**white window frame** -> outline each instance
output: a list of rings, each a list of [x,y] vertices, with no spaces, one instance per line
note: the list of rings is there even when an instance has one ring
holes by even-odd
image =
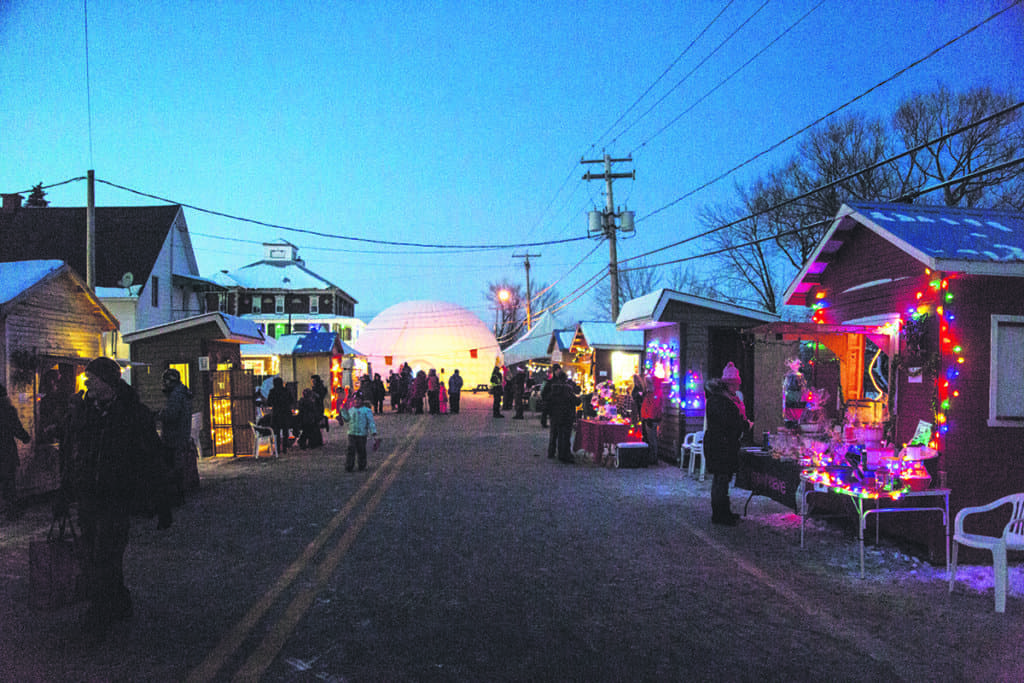
[[[262,313],[262,295],[253,295],[251,303],[251,313]]]
[[[314,294],[309,296],[309,314],[319,314],[319,294]]]
[[[281,314],[285,313],[285,295],[275,295],[275,314]]]
[[[1007,343],[1000,338],[1002,332],[1004,338],[1009,333],[1003,331],[1011,326],[1024,328],[1024,316],[1014,315],[1002,315],[992,314],[991,318],[989,394],[989,409],[987,425],[991,427],[1009,427],[1024,428],[1024,409],[1021,415],[1001,417],[997,415],[997,407],[1001,392],[1024,394],[1024,377],[1015,377],[1009,376],[1009,369],[999,367],[999,355],[1000,343]]]

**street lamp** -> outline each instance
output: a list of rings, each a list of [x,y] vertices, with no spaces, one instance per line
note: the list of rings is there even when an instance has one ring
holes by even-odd
[[[504,321],[504,315],[503,317],[504,308],[511,298],[511,292],[507,289],[503,288],[496,292],[497,305],[495,309],[495,318],[494,333],[496,338],[498,338],[499,326],[499,312],[502,313],[501,318],[502,324]]]

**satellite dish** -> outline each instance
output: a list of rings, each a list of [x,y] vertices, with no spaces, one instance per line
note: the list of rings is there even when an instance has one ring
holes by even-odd
[[[124,288],[128,288],[132,286],[134,279],[132,272],[127,272],[122,275],[119,281],[119,286]]]

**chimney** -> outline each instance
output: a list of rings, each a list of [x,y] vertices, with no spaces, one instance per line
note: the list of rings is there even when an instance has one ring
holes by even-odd
[[[2,212],[5,214],[12,214],[18,211],[22,206],[22,197],[18,193],[2,194]]]

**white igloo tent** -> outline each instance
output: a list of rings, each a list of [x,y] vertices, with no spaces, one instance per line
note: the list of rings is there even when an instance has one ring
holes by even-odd
[[[426,300],[413,300],[391,306],[376,316],[364,329],[355,345],[361,354],[365,355],[372,365],[372,371],[386,378],[390,371],[398,371],[402,364],[407,362],[415,370],[443,369],[446,379],[457,368],[464,379],[464,391],[481,384],[487,384],[495,363],[500,361],[501,351],[493,333],[480,318],[464,307],[451,303]]]

